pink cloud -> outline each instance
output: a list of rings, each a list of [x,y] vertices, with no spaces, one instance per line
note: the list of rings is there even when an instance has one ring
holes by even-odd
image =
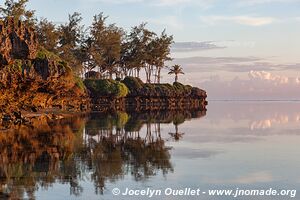
[[[300,99],[300,77],[289,77],[277,75],[269,72],[263,71],[250,71],[248,74],[249,79],[241,79],[237,77],[230,81],[224,81],[219,78],[215,78],[201,83],[200,85],[206,90],[210,99],[227,99],[262,100],[291,100]]]

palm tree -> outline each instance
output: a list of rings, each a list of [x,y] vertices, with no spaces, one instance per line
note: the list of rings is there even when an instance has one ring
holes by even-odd
[[[174,65],[174,67],[173,65],[171,69],[170,67],[170,70],[168,74],[175,74],[175,82],[178,82],[178,75],[180,74],[184,74],[183,69],[180,65]]]

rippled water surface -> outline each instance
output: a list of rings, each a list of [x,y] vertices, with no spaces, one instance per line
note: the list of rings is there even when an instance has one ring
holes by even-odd
[[[33,127],[21,127],[20,131],[0,132],[0,199],[78,199],[132,199],[132,196],[112,196],[112,189],[117,188],[124,192],[126,188],[135,189],[164,189],[169,187],[178,189],[191,188],[206,191],[213,189],[293,189],[300,189],[300,103],[294,102],[210,102],[207,112],[195,111],[143,113],[129,113],[93,114],[89,116],[77,117],[49,124],[46,119],[34,122]],[[200,195],[194,199],[233,199],[232,197]],[[157,196],[150,199],[193,199],[192,197],[176,196]],[[291,199],[288,197],[240,197],[235,199]]]

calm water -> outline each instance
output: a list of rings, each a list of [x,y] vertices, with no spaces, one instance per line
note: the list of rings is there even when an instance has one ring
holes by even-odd
[[[34,127],[23,127],[17,132],[0,132],[0,188],[2,199],[9,192],[11,199],[63,199],[150,199],[145,197],[119,196],[112,196],[112,189],[117,188],[124,192],[126,188],[133,189],[164,189],[170,187],[176,189],[191,188],[206,191],[210,189],[291,189],[300,189],[300,103],[290,102],[210,102],[207,112],[168,112],[141,114],[117,113],[104,115],[96,114],[86,117],[78,117],[54,123],[47,123],[45,119],[34,123]],[[235,199],[292,199],[288,197],[239,197]],[[192,199],[192,197],[156,196],[151,199]],[[217,197],[202,195],[194,199],[233,199],[233,197]],[[294,199],[300,199],[299,193]]]

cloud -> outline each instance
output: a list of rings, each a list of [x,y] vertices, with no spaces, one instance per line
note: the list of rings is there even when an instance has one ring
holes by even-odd
[[[251,57],[195,57],[179,58],[175,58],[176,60],[176,62],[184,62],[188,64],[196,64],[196,65],[201,63],[206,64],[214,64],[223,63],[221,64],[228,63],[236,63],[247,62],[260,61],[261,59],[262,58],[255,57],[249,56]]]
[[[230,81],[223,80],[219,79],[209,80],[203,82],[199,84],[202,88],[206,89],[208,93],[208,97],[212,99],[238,99],[242,100],[244,99],[267,100],[271,99],[282,100],[287,100],[300,99],[300,92],[299,94],[300,86],[300,77],[289,77],[277,75],[269,72],[261,71],[250,71],[248,74],[249,79],[241,79],[237,77]]]
[[[247,72],[254,69],[259,70],[265,70],[269,69],[269,66],[266,66],[262,64],[259,64],[255,66],[253,65],[256,65],[252,63],[256,63],[262,61],[261,58],[255,57],[188,57],[184,58],[176,58],[170,63],[173,64],[178,64],[182,65],[185,69],[186,72],[212,72],[217,71],[240,72]]]
[[[205,23],[211,25],[213,25],[219,22],[229,22],[234,23],[251,26],[261,26],[271,24],[278,20],[272,17],[262,17],[246,16],[227,16],[215,15],[213,16],[201,16],[200,19]]]
[[[248,57],[193,57],[175,58],[169,65],[175,64],[179,64],[184,67],[186,72],[194,73],[199,72],[215,72],[219,71],[234,72],[239,72],[260,71],[280,71],[295,70],[299,70],[300,66],[300,63],[288,64],[276,64],[269,62],[263,60],[263,58],[250,56]]]
[[[295,84],[299,84],[300,82],[298,77],[294,78],[293,79],[288,77],[284,76],[275,75],[269,72],[263,71],[250,71],[248,75],[251,80],[267,81],[274,82],[276,84],[286,84],[290,83],[290,82]]]
[[[172,45],[172,52],[186,52],[199,51],[206,50],[219,49],[223,49],[227,47],[223,46],[219,46],[212,41],[206,41],[202,42],[176,42],[176,43]]]

